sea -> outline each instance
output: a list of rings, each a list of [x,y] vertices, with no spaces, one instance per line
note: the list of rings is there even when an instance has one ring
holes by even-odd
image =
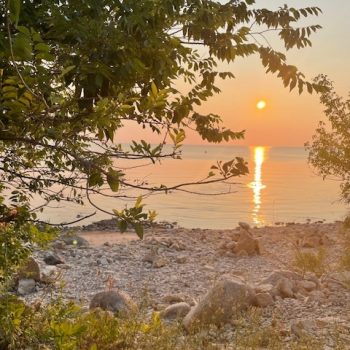
[[[83,207],[64,202],[50,204],[39,217],[54,224],[72,222],[97,212],[96,214],[72,225],[85,225],[95,221],[111,218],[114,209],[119,210],[132,205],[139,194],[144,194],[145,210],[157,210],[157,221],[175,222],[180,226],[188,228],[227,229],[236,227],[239,221],[243,221],[258,227],[283,223],[300,223],[320,221],[331,222],[344,219],[350,208],[340,201],[339,181],[323,180],[308,163],[305,148],[285,147],[253,146],[249,147],[216,145],[184,145],[182,151],[181,159],[165,159],[154,164],[146,161],[122,160],[114,165],[127,174],[127,180],[130,184],[143,187],[184,185],[177,190],[173,190],[166,193],[151,193],[121,188],[120,193],[114,194],[106,188],[102,191],[106,196],[92,195],[91,199],[103,212],[97,210],[86,201]],[[216,165],[218,161],[227,162],[235,157],[242,157],[248,162],[249,174],[221,183],[214,183],[205,185],[193,184],[206,179],[212,165]]]

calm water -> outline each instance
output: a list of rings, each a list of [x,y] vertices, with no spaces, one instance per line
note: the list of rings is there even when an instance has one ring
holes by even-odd
[[[338,201],[339,183],[331,181],[324,181],[314,173],[307,163],[307,153],[301,148],[238,147],[216,146],[184,146],[182,160],[166,160],[160,165],[152,165],[130,169],[128,173],[132,181],[149,183],[147,185],[164,184],[169,185],[188,182],[205,178],[211,165],[215,164],[216,160],[228,160],[236,156],[243,156],[249,163],[250,175],[235,179],[236,185],[222,184],[207,185],[203,187],[186,187],[186,190],[200,192],[208,195],[192,194],[184,192],[175,192],[167,195],[161,194],[152,195],[145,199],[148,208],[158,211],[158,220],[177,221],[181,226],[188,227],[215,228],[231,228],[236,226],[239,221],[245,221],[257,226],[261,226],[278,222],[304,222],[309,219],[313,221],[318,220],[332,221],[342,219],[346,213],[348,208]],[[69,221],[73,219],[78,215],[88,214],[94,211],[90,206],[74,207],[66,205],[49,209],[43,216],[52,222]],[[108,210],[125,206],[129,202],[111,198],[95,198],[96,203]],[[99,213],[82,224],[109,217],[108,215]],[[130,167],[135,164],[124,162],[123,167]],[[218,196],[214,193],[224,193]]]

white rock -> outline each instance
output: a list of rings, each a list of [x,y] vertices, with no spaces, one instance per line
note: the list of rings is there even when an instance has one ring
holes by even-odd
[[[20,279],[18,282],[18,288],[17,290],[20,295],[26,295],[35,292],[36,284],[34,279]]]

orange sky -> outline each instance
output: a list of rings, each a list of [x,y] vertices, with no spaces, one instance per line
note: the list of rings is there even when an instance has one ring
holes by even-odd
[[[253,145],[286,146],[302,146],[306,141],[310,140],[319,120],[324,119],[323,108],[320,104],[317,96],[304,93],[300,97],[296,90],[291,93],[283,87],[282,82],[275,76],[265,74],[264,70],[257,57],[245,58],[228,66],[237,79],[223,81],[219,83],[222,93],[214,97],[201,107],[199,111],[205,113],[211,112],[221,115],[226,126],[236,131],[246,129],[246,137],[244,141],[237,142],[233,144]],[[294,7],[318,6],[324,11],[323,15],[308,20],[307,24],[321,24],[324,28],[312,37],[313,47],[301,50],[294,50],[287,53],[289,63],[295,65],[311,79],[320,73],[327,74],[335,83],[338,92],[345,96],[350,89],[350,71],[349,67],[350,47],[350,22],[348,18],[350,11],[350,1],[340,0],[292,0],[257,0],[257,7],[276,8],[286,3]],[[118,133],[118,142],[128,142],[131,134],[135,137],[144,137],[135,130],[128,127]],[[267,104],[267,108],[261,111],[256,109],[256,102],[263,98]],[[187,143],[202,143],[201,139],[196,135],[188,135]],[[275,49],[281,49],[280,43],[276,40],[272,34],[269,39]],[[148,141],[153,142],[158,141],[153,137],[147,137]]]

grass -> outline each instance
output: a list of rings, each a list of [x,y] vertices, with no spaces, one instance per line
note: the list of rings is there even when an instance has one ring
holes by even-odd
[[[326,262],[327,254],[325,248],[321,246],[316,252],[306,251],[302,251],[301,249],[297,249],[295,255],[293,264],[296,269],[303,274],[310,272],[315,273],[319,277],[326,272],[327,268]]]

